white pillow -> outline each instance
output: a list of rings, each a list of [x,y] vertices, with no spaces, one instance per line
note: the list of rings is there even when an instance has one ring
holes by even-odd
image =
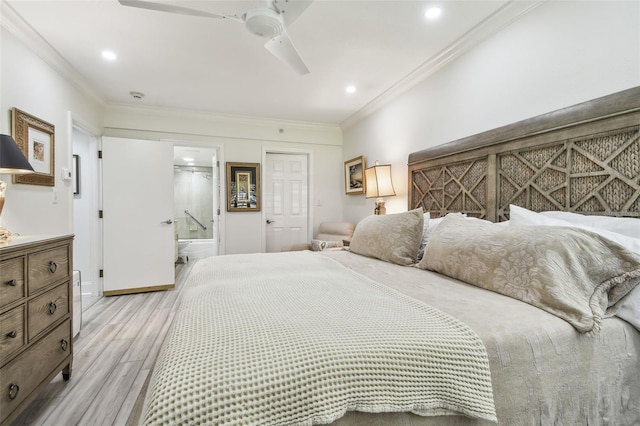
[[[418,252],[417,256],[417,260],[421,259],[424,253],[425,247],[428,241],[429,233],[430,214],[431,213],[427,212],[423,214],[423,221],[422,238],[420,246]]]
[[[567,221],[577,225],[587,226],[621,234],[633,238],[640,238],[640,219],[634,218],[613,217],[592,215],[584,215],[572,212],[552,211],[546,211],[539,213],[544,216]]]
[[[579,224],[572,221],[571,222],[556,218],[547,216],[515,205],[510,205],[510,226],[533,225],[559,226],[578,227],[598,234],[625,247],[633,252],[640,253],[640,239],[630,237],[614,232],[589,226]]]
[[[630,292],[622,302],[621,306],[616,314],[617,317],[623,319],[631,324],[640,332],[640,285],[638,285]]]

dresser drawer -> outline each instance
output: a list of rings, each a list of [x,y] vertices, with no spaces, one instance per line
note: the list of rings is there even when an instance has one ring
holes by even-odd
[[[25,297],[25,269],[26,271],[25,257],[20,257],[0,262],[0,309],[5,306],[15,301]]]
[[[59,320],[70,312],[69,301],[69,282],[66,282],[33,299],[28,302],[28,336],[30,341],[53,323]]]
[[[69,246],[63,246],[47,250],[42,251],[29,255],[28,260],[29,264],[28,287],[28,294],[31,295],[50,284],[66,278],[70,278],[69,261]]]
[[[25,344],[25,331],[24,316],[24,305],[21,305],[1,315],[0,316],[0,361],[4,362],[10,355]]]
[[[0,423],[9,416],[20,404],[23,400],[29,396],[54,369],[70,355],[71,348],[70,341],[70,321],[67,320],[49,334],[28,349],[19,357],[0,369]]]

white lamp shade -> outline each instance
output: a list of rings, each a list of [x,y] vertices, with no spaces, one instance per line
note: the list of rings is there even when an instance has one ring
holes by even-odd
[[[393,187],[391,175],[391,165],[376,165],[365,170],[366,188],[366,198],[370,198],[392,196],[396,195]]]

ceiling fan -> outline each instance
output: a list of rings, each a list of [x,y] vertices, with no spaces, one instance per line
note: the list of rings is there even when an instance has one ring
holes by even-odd
[[[251,33],[268,39],[264,47],[273,55],[290,66],[293,70],[302,75],[308,74],[309,70],[295,48],[286,30],[286,26],[291,25],[314,0],[258,0],[255,8],[241,15],[233,14],[217,14],[190,8],[145,0],[118,0],[121,5],[184,15],[221,19],[230,19],[244,24]]]

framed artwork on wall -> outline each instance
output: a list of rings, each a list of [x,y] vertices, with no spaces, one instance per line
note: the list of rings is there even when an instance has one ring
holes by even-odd
[[[364,172],[365,162],[363,156],[359,156],[344,162],[345,184],[345,192],[347,195],[364,194],[366,189],[366,183],[364,177]]]
[[[12,118],[13,136],[21,150],[33,168],[35,173],[22,175],[16,174],[13,175],[13,183],[27,184],[49,186],[55,186],[55,129],[53,125],[16,108],[12,108]]]
[[[246,163],[226,162],[226,168],[227,190],[227,211],[232,212],[260,211],[261,192],[260,185],[260,163]]]

